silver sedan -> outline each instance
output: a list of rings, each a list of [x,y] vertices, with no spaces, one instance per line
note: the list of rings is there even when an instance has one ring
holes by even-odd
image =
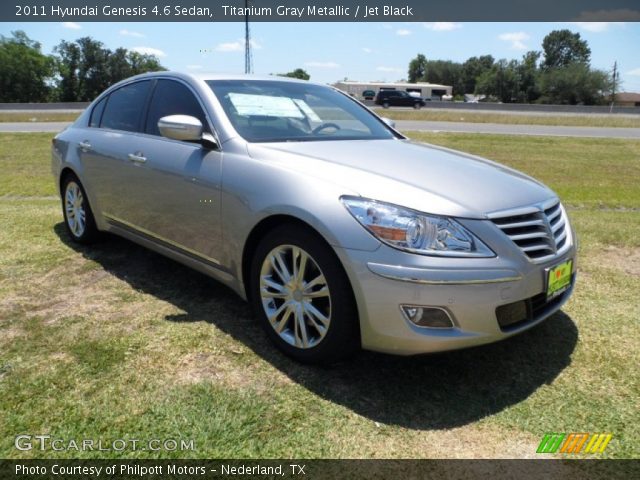
[[[528,176],[485,159],[438,147],[412,142],[357,101],[328,86],[273,77],[196,75],[162,72],[133,77],[114,85],[97,98],[72,126],[54,137],[51,166],[61,195],[65,223],[73,241],[91,243],[104,231],[123,236],[213,277],[250,302],[270,339],[285,353],[305,362],[333,362],[361,348],[397,354],[414,354],[462,348],[497,341],[531,328],[562,307],[574,289],[576,266],[576,237],[556,193]]]

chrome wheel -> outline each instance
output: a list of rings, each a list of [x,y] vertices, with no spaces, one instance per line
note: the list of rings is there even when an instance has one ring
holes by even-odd
[[[65,209],[67,224],[70,230],[75,237],[81,237],[85,231],[86,225],[86,214],[84,206],[84,198],[81,190],[78,184],[74,181],[70,181],[67,185],[65,193]]]
[[[319,344],[325,336],[329,328],[331,320],[331,298],[327,280],[315,260],[302,248],[292,245],[281,245],[270,251],[263,261],[260,274],[260,296],[263,309],[272,328],[288,344],[301,349],[311,348]]]

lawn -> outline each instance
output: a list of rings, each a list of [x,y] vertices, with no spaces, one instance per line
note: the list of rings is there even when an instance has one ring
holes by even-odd
[[[421,110],[405,109],[386,109],[378,108],[374,110],[378,115],[395,120],[434,121],[455,122],[530,125],[567,126],[594,127],[640,128],[640,115],[633,116],[612,114],[613,115],[599,114],[547,114],[541,115],[521,113],[480,112],[474,111],[430,109],[428,105]]]
[[[48,111],[28,112],[6,112],[0,111],[0,123],[7,122],[73,122],[78,117],[81,112],[52,112]]]
[[[306,367],[285,358],[273,348],[252,318],[249,307],[221,285],[193,271],[124,240],[112,237],[91,248],[72,245],[64,230],[49,165],[50,134],[0,134],[0,216],[4,222],[0,234],[0,458],[61,457],[315,458],[534,457],[539,442],[545,432],[610,432],[614,435],[604,457],[639,458],[640,433],[637,408],[639,394],[640,238],[640,142],[634,141],[412,133],[419,140],[460,148],[516,167],[546,182],[562,195],[580,237],[579,280],[575,295],[565,308],[542,325],[509,341],[470,350],[413,358],[402,358],[366,353],[333,368]],[[194,451],[58,452],[14,449],[14,436],[22,434],[46,434],[65,439],[193,439]]]

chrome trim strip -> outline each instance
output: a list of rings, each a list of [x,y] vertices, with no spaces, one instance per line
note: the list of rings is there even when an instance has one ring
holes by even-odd
[[[131,223],[108,213],[101,214],[111,223],[115,226],[126,227],[129,229],[142,234],[153,239],[157,240],[183,252],[202,259],[219,267],[221,267],[220,261],[191,249],[171,240],[156,234],[144,228]]]
[[[479,269],[471,270],[450,270],[430,269],[373,263],[369,262],[367,265],[370,271],[375,274],[382,277],[394,280],[423,284],[436,285],[461,285],[480,284],[501,283],[521,280],[522,276],[515,271],[506,269],[494,270],[483,270]]]

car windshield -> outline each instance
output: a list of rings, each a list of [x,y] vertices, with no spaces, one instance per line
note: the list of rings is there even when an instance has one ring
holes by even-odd
[[[393,139],[395,135],[385,124],[366,109],[344,95],[330,88],[312,84],[304,83],[264,80],[212,80],[207,83],[220,102],[224,110],[237,132],[247,141],[260,142]]]

